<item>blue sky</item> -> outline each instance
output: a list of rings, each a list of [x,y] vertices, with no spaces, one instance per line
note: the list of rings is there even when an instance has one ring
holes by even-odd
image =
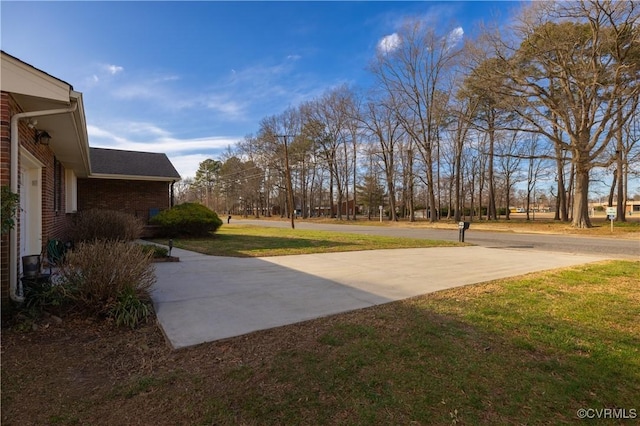
[[[330,88],[343,84],[367,87],[371,79],[367,69],[381,40],[397,31],[405,17],[420,17],[445,32],[461,27],[465,37],[473,36],[480,22],[508,19],[516,3],[506,2],[220,2],[210,1],[188,2],[38,2],[0,2],[2,50],[70,84],[84,96],[90,146],[167,153],[183,178],[193,176],[200,162],[208,158],[216,158],[230,145],[257,131],[261,119],[317,97]]]

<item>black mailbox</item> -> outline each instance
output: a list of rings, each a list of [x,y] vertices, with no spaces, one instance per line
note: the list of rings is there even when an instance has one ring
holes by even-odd
[[[465,232],[465,230],[469,229],[470,223],[471,222],[461,221],[458,223],[459,233],[459,242],[464,242]]]

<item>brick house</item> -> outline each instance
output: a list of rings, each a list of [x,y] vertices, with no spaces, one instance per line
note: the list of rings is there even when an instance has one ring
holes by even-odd
[[[39,254],[49,239],[55,238],[64,240],[74,214],[84,209],[99,208],[122,211],[136,215],[146,221],[153,212],[170,207],[172,203],[171,188],[180,177],[165,154],[89,148],[82,93],[75,91],[71,85],[40,70],[0,50],[0,107],[0,185],[9,187],[11,191],[20,195],[20,208],[16,218],[16,226],[9,233],[1,235],[0,254],[0,283],[2,306],[12,299],[20,302],[21,298],[17,291],[22,266],[21,256]]]
[[[173,197],[173,183],[181,178],[170,161],[165,154],[96,148],[90,148],[89,153],[91,168],[91,174],[86,178],[79,178],[77,183],[78,195],[78,210],[99,209],[117,210],[135,215],[145,223],[158,212],[171,206]]]

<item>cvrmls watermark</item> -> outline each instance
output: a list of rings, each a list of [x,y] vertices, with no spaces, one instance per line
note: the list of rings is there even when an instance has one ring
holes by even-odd
[[[637,410],[634,408],[629,409],[625,408],[579,408],[576,413],[578,418],[583,419],[617,419],[621,420],[628,419],[634,419],[638,418]]]

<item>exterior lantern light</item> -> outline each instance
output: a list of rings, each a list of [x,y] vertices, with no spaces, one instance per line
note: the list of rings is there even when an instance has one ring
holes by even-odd
[[[43,146],[48,146],[51,139],[51,135],[46,131],[41,131],[37,129],[35,131],[35,143],[38,144],[45,145]]]

